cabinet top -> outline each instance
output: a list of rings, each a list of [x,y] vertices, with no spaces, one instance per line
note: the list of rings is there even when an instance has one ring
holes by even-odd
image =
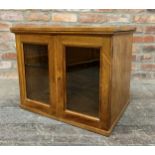
[[[22,24],[18,25],[14,25],[14,26],[10,28],[11,32],[16,33],[20,33],[20,34],[24,33],[28,33],[50,34],[110,34],[128,32],[133,33],[136,29],[136,27],[130,26],[61,26],[39,25],[31,25]]]

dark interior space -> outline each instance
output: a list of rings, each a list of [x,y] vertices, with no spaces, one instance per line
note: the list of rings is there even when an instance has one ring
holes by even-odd
[[[49,103],[49,86],[48,67],[48,46],[46,45],[25,44],[24,44],[23,43],[24,55],[25,67],[26,81],[27,97],[30,99],[45,103]]]
[[[98,48],[77,47],[76,47],[66,47],[66,69],[67,73],[66,76],[67,82],[67,104],[66,102],[67,109],[81,113],[89,115],[96,117],[98,117],[99,109],[99,65],[100,49]]]
[[[96,117],[98,117],[99,109],[99,64],[100,50],[99,48],[77,47],[66,47],[66,70],[66,88],[67,100],[66,107],[67,109]],[[47,45],[23,44],[24,51],[25,71],[26,76],[26,80],[27,98],[41,102],[49,104],[49,88],[48,65],[48,49]]]

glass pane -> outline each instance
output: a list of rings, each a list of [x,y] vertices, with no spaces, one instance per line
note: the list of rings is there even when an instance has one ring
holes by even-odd
[[[95,48],[75,47],[66,47],[66,57],[67,85],[67,101],[66,105],[67,109],[81,113],[93,116],[98,117],[99,111],[99,65],[100,61],[99,60],[100,54],[100,50],[99,48]]]
[[[46,103],[49,103],[49,86],[48,67],[48,47],[47,45],[43,45],[29,44],[25,43],[23,44],[24,54],[25,67],[26,79],[26,84],[27,94],[27,98],[38,101]]]

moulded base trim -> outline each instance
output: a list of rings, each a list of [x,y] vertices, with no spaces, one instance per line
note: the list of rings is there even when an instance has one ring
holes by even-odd
[[[48,117],[56,120],[61,121],[65,123],[71,124],[71,125],[85,129],[90,131],[93,132],[106,136],[110,136],[111,133],[116,124],[119,120],[124,112],[129,103],[129,100],[124,106],[119,114],[111,126],[109,130],[106,130],[97,128],[84,124],[77,122],[73,122],[75,121],[68,120],[61,118],[59,118],[55,116],[48,114],[37,109],[35,109],[31,107],[25,106],[27,105],[20,104],[20,107],[29,111],[37,113],[46,117]]]

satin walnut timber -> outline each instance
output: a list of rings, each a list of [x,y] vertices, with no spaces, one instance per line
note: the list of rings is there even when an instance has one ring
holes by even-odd
[[[20,87],[21,103],[21,107],[28,110],[83,128],[104,135],[108,136],[119,119],[129,102],[131,64],[132,46],[133,33],[136,29],[133,27],[84,27],[80,26],[70,27],[40,26],[32,25],[17,25],[11,28],[11,30],[16,36],[16,44]]]

